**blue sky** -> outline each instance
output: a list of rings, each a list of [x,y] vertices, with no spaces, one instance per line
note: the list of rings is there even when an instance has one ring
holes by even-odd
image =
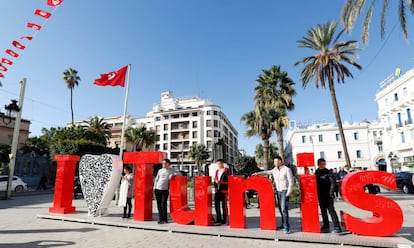
[[[243,0],[150,0],[97,1],[66,0],[56,11],[50,19],[8,71],[0,89],[0,107],[9,103],[10,99],[18,97],[20,80],[23,76],[28,78],[23,117],[32,121],[31,130],[32,136],[39,135],[42,127],[63,126],[70,121],[69,91],[62,80],[62,72],[69,67],[77,69],[82,80],[74,92],[75,120],[84,119],[95,115],[110,116],[122,114],[124,89],[119,87],[99,87],[92,84],[99,75],[132,63],[129,113],[136,116],[144,116],[160,98],[160,92],[171,90],[178,97],[197,95],[209,99],[220,106],[239,131],[239,147],[246,149],[251,156],[259,139],[244,137],[245,127],[240,121],[240,116],[254,108],[253,100],[255,81],[262,69],[268,69],[274,64],[279,64],[297,84],[296,109],[289,114],[290,119],[301,121],[335,121],[328,90],[315,89],[313,84],[304,90],[298,77],[303,66],[294,67],[293,63],[312,52],[297,47],[296,41],[306,34],[307,30],[319,23],[338,19],[344,1],[320,0],[307,1]],[[406,43],[399,27],[393,29],[397,19],[395,6],[391,6],[387,18],[387,39],[381,40],[379,36],[378,8],[373,20],[369,45],[362,49],[358,62],[364,67],[362,71],[352,70],[355,78],[337,86],[337,95],[343,120],[358,121],[377,118],[377,108],[374,98],[379,88],[378,84],[398,66],[405,72],[414,66],[413,44]],[[53,11],[44,0],[7,0],[2,2],[1,10],[3,23],[0,35],[0,51],[10,48],[12,40],[34,33],[25,26],[28,21],[42,23],[42,19],[33,15],[36,8]],[[360,19],[356,28],[350,35],[344,35],[343,39],[360,39]],[[407,18],[412,43],[414,39],[413,17]]]

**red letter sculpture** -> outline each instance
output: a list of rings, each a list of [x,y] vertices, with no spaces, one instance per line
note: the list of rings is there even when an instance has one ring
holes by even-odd
[[[302,228],[303,232],[310,232],[319,233],[320,231],[319,221],[318,204],[317,188],[316,183],[316,179],[315,175],[308,175],[308,167],[314,167],[314,153],[297,153],[297,167],[304,167],[305,171],[305,175],[299,176],[299,181],[301,196],[301,208],[302,224]]]
[[[403,214],[401,209],[398,204],[394,201],[385,197],[369,194],[364,192],[364,186],[368,184],[378,184],[395,191],[396,189],[396,180],[394,175],[392,174],[380,171],[362,171],[349,174],[345,177],[342,183],[342,193],[345,200],[354,206],[364,210],[373,212],[373,216],[365,219],[356,218],[347,213],[341,211],[342,217],[345,223],[345,227],[350,231],[359,235],[374,236],[390,236],[397,232],[401,227],[403,223]]]
[[[230,228],[246,228],[245,202],[244,199],[246,190],[254,190],[258,192],[260,207],[260,226],[262,230],[276,230],[275,201],[273,188],[271,182],[266,178],[259,176],[252,176],[245,180],[243,176],[229,176],[229,185],[230,219]]]
[[[195,225],[202,226],[208,226],[212,224],[212,206],[211,181],[211,177],[207,176],[196,176],[194,180],[194,191],[195,205],[194,210],[191,210],[188,205],[187,194],[187,176],[175,176],[170,182],[170,214],[172,218],[176,223],[181,224],[188,224],[194,221]]]
[[[75,212],[76,208],[72,204],[72,196],[74,185],[74,180],[76,164],[80,159],[80,156],[68,155],[58,155],[54,158],[57,162],[57,167],[55,185],[54,200],[53,207],[49,208],[49,213],[55,213],[66,214]]]
[[[152,210],[153,186],[152,188],[153,180],[153,165],[161,163],[166,157],[166,153],[162,152],[126,152],[124,155],[124,164],[135,164],[134,187],[134,194],[135,198],[134,205],[134,220],[143,221],[148,221],[152,220]]]

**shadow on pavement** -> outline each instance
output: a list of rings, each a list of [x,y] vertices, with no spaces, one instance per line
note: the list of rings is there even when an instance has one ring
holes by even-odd
[[[0,200],[0,209],[5,209],[9,208],[14,207],[29,205],[34,205],[46,203],[50,202],[51,204],[53,201],[53,195],[51,192],[50,194],[46,194],[38,195],[39,194],[20,196],[13,196],[12,194],[12,198],[9,200]]]
[[[0,234],[24,234],[43,233],[50,233],[69,232],[89,232],[99,230],[95,228],[72,228],[70,229],[38,229],[18,230],[0,230]]]
[[[398,235],[400,236],[414,242],[414,227],[404,227],[404,226],[399,230]]]
[[[71,241],[67,241],[49,240],[38,240],[40,241],[36,241],[21,243],[0,243],[0,247],[17,248],[28,248],[26,247],[39,248],[57,247],[64,246],[75,245],[76,243]]]

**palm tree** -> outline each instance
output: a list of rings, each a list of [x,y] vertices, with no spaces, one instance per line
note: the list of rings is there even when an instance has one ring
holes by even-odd
[[[197,168],[197,173],[198,175],[202,175],[202,170],[201,165],[209,158],[209,154],[208,150],[204,144],[195,144],[190,147],[189,156],[195,161]]]
[[[269,141],[273,131],[274,131],[274,119],[265,108],[266,107],[257,104],[255,110],[246,113],[241,117],[241,121],[245,122],[246,127],[247,129],[245,135],[248,137],[256,136],[260,136],[263,142],[263,166],[266,171],[268,169],[269,161]]]
[[[156,141],[156,133],[153,129],[148,130],[144,124],[141,124],[136,127],[129,127],[125,130],[125,134],[124,136],[126,140],[126,142],[132,144],[132,151],[140,151],[153,148],[152,147]]]
[[[280,66],[273,65],[269,70],[262,70],[263,74],[259,75],[256,81],[259,85],[254,88],[256,93],[254,98],[256,105],[262,105],[266,111],[268,111],[274,120],[274,127],[278,139],[279,151],[280,156],[284,158],[283,128],[288,125],[287,110],[294,110],[293,96],[295,96],[296,92],[293,86],[295,84],[285,71],[281,71]]]
[[[104,121],[104,119],[97,116],[93,116],[95,117],[90,118],[87,123],[87,130],[96,137],[94,137],[98,143],[100,143],[104,145],[106,145],[109,140],[111,136],[111,125]]]
[[[65,70],[63,74],[63,79],[70,90],[70,99],[71,115],[72,125],[74,125],[74,120],[73,101],[73,90],[75,86],[79,86],[78,85],[81,80],[79,76],[78,75],[78,71],[74,69],[70,68],[66,70]]]
[[[347,0],[342,10],[341,16],[341,20],[343,24],[348,31],[352,30],[356,20],[361,14],[365,6],[366,0]],[[406,40],[408,41],[409,37],[408,36],[406,18],[406,8],[414,15],[414,0],[399,0],[395,1],[398,5],[398,13],[400,25],[403,32]],[[364,21],[362,32],[362,40],[364,44],[367,44],[368,40],[369,29],[373,12],[377,0],[371,0],[371,2],[365,16]],[[385,33],[385,22],[386,14],[388,7],[389,0],[382,0],[382,7],[380,24],[381,32],[381,38],[383,38]]]
[[[303,58],[295,63],[295,66],[302,63],[306,65],[305,66],[301,73],[301,79],[303,83],[303,87],[306,88],[311,79],[315,78],[316,87],[322,86],[323,90],[326,86],[325,82],[327,81],[331,97],[331,99],[344,151],[345,158],[347,165],[351,165],[349,155],[345,138],[334,85],[335,78],[339,84],[341,81],[343,84],[346,77],[353,77],[352,74],[344,64],[344,62],[353,66],[359,69],[363,68],[351,58],[358,58],[356,51],[360,50],[358,47],[358,42],[353,40],[349,41],[338,41],[344,31],[344,30],[335,35],[338,24],[335,22],[328,22],[325,24],[318,24],[315,28],[311,28],[306,35],[302,39],[298,41],[299,47],[308,48],[318,52],[316,54]]]
[[[256,161],[260,164],[263,160],[264,159],[263,144],[257,144],[255,148],[255,155]],[[269,145],[269,156],[270,158],[274,158],[277,154],[278,156],[278,148],[276,144],[277,143],[271,142]],[[273,163],[269,161],[269,166]]]

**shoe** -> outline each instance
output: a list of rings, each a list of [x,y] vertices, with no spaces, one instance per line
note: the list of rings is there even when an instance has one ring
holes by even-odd
[[[284,228],[284,226],[282,225],[278,227],[277,226],[277,230],[283,230]]]
[[[322,234],[323,233],[328,233],[330,229],[329,230],[329,226],[322,226],[320,230]]]
[[[168,224],[168,220],[164,220],[164,224]]]
[[[227,224],[226,221],[221,221],[221,223],[219,224],[226,225]]]
[[[162,221],[158,221],[158,224],[164,224],[166,222]]]
[[[219,225],[223,222],[220,221],[214,221],[213,224]]]
[[[286,228],[284,229],[283,230],[284,235],[285,234],[289,234],[290,232],[290,230]]]
[[[126,219],[127,217],[128,216],[123,216],[122,219]]]
[[[336,234],[338,234],[342,232],[342,229],[339,227],[335,227],[331,233]]]

